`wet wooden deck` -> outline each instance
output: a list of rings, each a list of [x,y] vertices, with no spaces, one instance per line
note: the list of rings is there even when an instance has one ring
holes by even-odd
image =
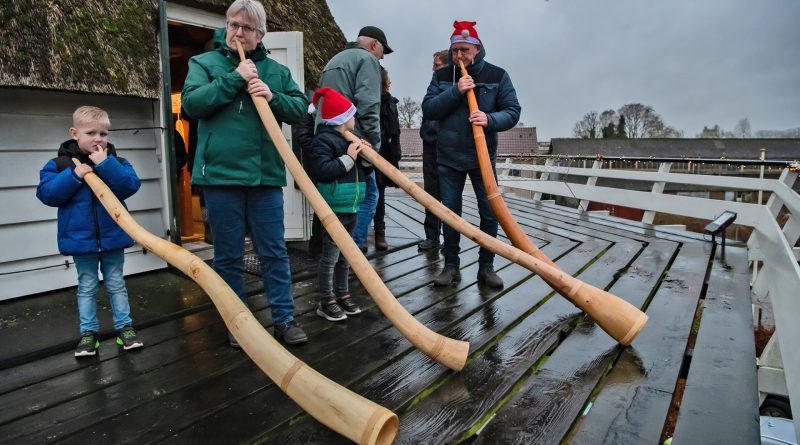
[[[506,286],[499,292],[476,285],[478,248],[462,237],[462,282],[447,289],[429,285],[441,267],[441,254],[417,252],[424,214],[420,206],[398,192],[387,196],[387,232],[392,251],[371,260],[390,290],[417,319],[435,331],[471,342],[469,361],[461,373],[452,372],[416,351],[385,319],[357,281],[351,287],[364,312],[341,323],[331,323],[314,315],[316,281],[300,279],[294,286],[298,319],[309,334],[310,343],[289,350],[327,377],[398,413],[401,419],[397,443],[449,443],[463,440],[481,443],[659,444],[678,380],[686,380],[673,443],[758,443],[758,416],[754,349],[745,249],[727,247],[727,267],[710,259],[713,246],[698,235],[579,213],[574,210],[511,197],[506,200],[525,231],[560,267],[645,309],[651,320],[630,348],[622,348],[532,273],[498,256],[495,265]],[[78,324],[73,291],[68,290],[0,304],[0,442],[17,443],[340,443],[346,440],[306,416],[242,352],[228,347],[223,323],[206,296],[192,282],[167,270],[128,278],[133,313],[146,347],[136,353],[119,351],[106,329],[99,356],[79,361],[72,356]],[[266,327],[272,324],[257,276],[248,276],[250,306]],[[465,218],[477,222],[475,198],[466,196]],[[101,324],[111,325],[107,309],[101,309]],[[693,331],[697,334],[693,349],[687,346]]]

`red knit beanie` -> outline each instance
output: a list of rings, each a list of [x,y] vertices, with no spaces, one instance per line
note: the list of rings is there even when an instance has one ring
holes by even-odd
[[[318,103],[320,98],[324,98],[321,109],[321,122],[327,125],[335,126],[343,124],[356,114],[356,107],[345,97],[335,90],[325,87],[318,90],[313,94],[312,102],[309,107],[309,112],[312,113],[316,110],[314,106]]]
[[[478,34],[474,27],[478,23],[467,21],[454,21],[453,25],[455,29],[450,39],[452,44],[460,42],[464,42],[477,45],[481,44]]]

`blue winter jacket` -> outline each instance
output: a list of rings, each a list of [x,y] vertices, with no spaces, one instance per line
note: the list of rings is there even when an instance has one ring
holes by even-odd
[[[450,54],[450,65],[435,71],[422,104],[423,119],[438,121],[437,162],[460,171],[466,171],[479,168],[471,125],[468,120],[469,112],[466,96],[459,93],[456,84],[460,77],[460,68],[454,65]],[[474,90],[479,109],[487,114],[488,126],[484,128],[489,155],[494,164],[499,132],[513,128],[519,120],[521,108],[510,78],[503,69],[485,61],[485,47],[481,44],[481,50],[472,63],[466,67],[476,86]]]
[[[37,198],[46,205],[58,208],[58,248],[61,255],[76,255],[103,252],[133,246],[133,239],[119,227],[95,196],[88,185],[75,175],[72,157],[92,166],[95,172],[108,186],[120,201],[132,196],[140,187],[140,180],[129,162],[117,156],[113,144],[108,144],[108,158],[96,166],[79,148],[76,141],[68,140],[62,144],[58,151],[58,157],[47,162],[40,172],[40,182],[37,188]]]

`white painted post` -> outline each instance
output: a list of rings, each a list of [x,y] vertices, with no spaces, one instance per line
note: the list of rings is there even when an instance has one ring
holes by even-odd
[[[586,186],[592,186],[596,185],[597,180],[597,176],[592,176],[587,179]],[[587,211],[589,203],[589,200],[581,200],[579,206],[580,210]],[[593,163],[592,169],[597,169],[597,170],[601,169],[603,161],[601,160],[595,160]]]
[[[652,187],[651,194],[662,194],[665,188],[665,181],[660,181],[654,183]],[[642,223],[653,224],[654,218],[656,212],[651,210],[646,210],[642,218]],[[665,162],[660,164],[658,171],[658,173],[669,173],[671,166],[671,162]]]
[[[764,191],[760,190],[758,192],[758,204],[762,206],[763,200],[762,202],[763,192]],[[763,162],[765,159],[765,153],[766,149],[761,147],[760,152],[760,160]],[[764,179],[764,166],[763,163],[760,167],[760,179]]]

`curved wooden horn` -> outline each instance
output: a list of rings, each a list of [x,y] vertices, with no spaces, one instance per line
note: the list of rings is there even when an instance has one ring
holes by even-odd
[[[542,260],[486,234],[453,212],[425,191],[368,146],[363,146],[360,155],[365,157],[379,170],[421,204],[447,224],[483,247],[520,265],[537,274],[556,291],[595,319],[599,326],[613,338],[623,345],[629,345],[647,322],[648,316],[630,303],[612,294],[585,283]],[[353,142],[360,141],[355,135],[346,132],[344,137]]]
[[[504,231],[514,246],[555,268],[559,268],[556,264],[538,249],[522,230],[510,212],[498,188],[488,151],[483,127],[472,123],[472,128],[480,171],[489,202],[494,213]],[[471,88],[466,94],[469,109],[470,113],[479,110],[474,92]],[[468,75],[467,71],[462,61],[459,61],[462,77]]]
[[[367,399],[328,379],[287,351],[271,336],[221,277],[201,259],[183,248],[149,233],[137,223],[104,182],[95,173],[86,173],[84,180],[119,226],[147,250],[154,253],[191,278],[207,292],[231,333],[235,336],[242,348],[261,370],[293,400],[317,420],[346,437],[360,444],[388,444],[393,441],[398,429],[398,418],[393,412]]]
[[[291,150],[265,98],[251,95],[253,102],[264,125],[278,152],[298,185],[333,240],[337,245],[362,283],[384,314],[393,324],[412,344],[434,360],[456,371],[461,370],[465,364],[469,350],[469,342],[451,339],[432,331],[423,325],[410,314],[406,310],[391,293],[382,281],[314,185]],[[240,58],[244,61],[245,55],[240,43],[236,41]]]

